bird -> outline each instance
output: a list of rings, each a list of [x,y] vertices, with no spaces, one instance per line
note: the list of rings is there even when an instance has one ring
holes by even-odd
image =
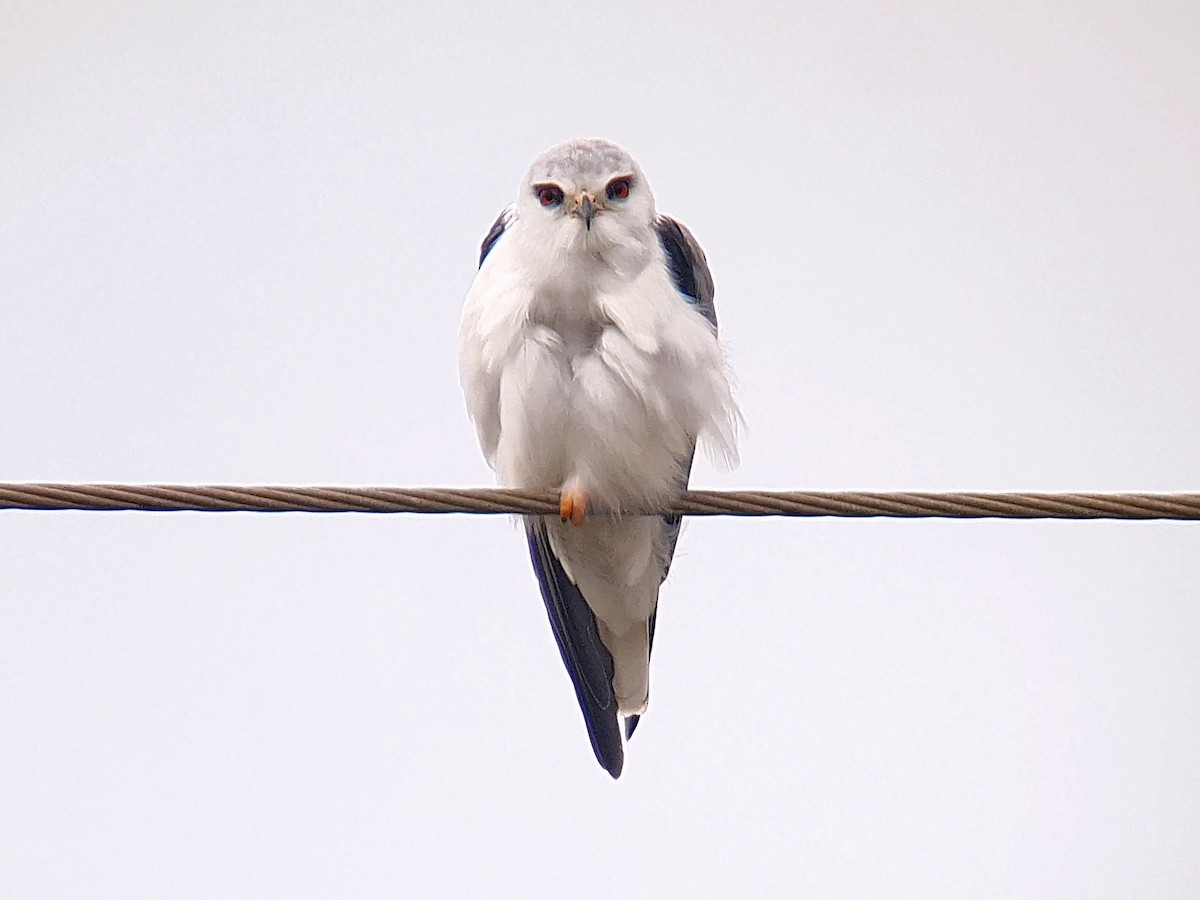
[[[650,662],[660,588],[669,570],[682,524],[679,516],[636,514],[661,508],[687,487],[697,445],[720,466],[736,465],[739,421],[725,350],[718,340],[713,281],[704,251],[685,225],[657,211],[654,195],[640,165],[624,147],[599,138],[570,140],[535,157],[520,185],[517,200],[501,212],[481,243],[478,267],[463,304],[458,351],[459,373],[468,412],[486,460],[506,487],[554,492],[559,498],[558,515],[526,516],[523,523],[531,561],[561,658],[570,676],[597,761],[615,780],[623,771],[625,746],[648,707]]]

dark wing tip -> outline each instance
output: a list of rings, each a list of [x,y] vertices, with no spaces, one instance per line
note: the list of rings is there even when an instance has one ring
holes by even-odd
[[[539,517],[527,520],[526,528],[531,558],[553,632],[564,664],[570,676],[597,761],[615,780],[623,770],[624,754],[617,712],[617,704],[612,685],[613,664],[611,655],[600,639],[594,615],[576,585],[570,580],[550,545],[545,519]]]
[[[613,757],[610,757],[607,762],[598,756],[598,760],[607,773],[615,780],[619,779],[622,773],[624,760],[623,749]]]
[[[640,721],[641,715],[632,715],[625,719],[625,738],[627,741],[631,739]]]

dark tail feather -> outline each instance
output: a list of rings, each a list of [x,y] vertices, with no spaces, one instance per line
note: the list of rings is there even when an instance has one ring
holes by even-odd
[[[526,529],[531,558],[554,635],[563,661],[571,678],[597,761],[614,779],[620,776],[623,766],[623,747],[617,713],[617,704],[612,685],[613,663],[611,655],[599,637],[595,617],[579,590],[569,578],[551,548],[544,518],[526,519]]]

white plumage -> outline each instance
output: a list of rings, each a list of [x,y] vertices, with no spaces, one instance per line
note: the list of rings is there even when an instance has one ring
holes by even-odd
[[[653,195],[638,165],[626,151],[607,141],[588,140],[557,146],[533,162],[516,203],[502,214],[484,247],[480,269],[464,303],[458,360],[463,388],[484,454],[505,486],[561,492],[590,499],[593,512],[581,526],[549,516],[545,522],[551,550],[596,617],[599,635],[612,657],[614,695],[620,715],[639,715],[647,704],[650,624],[675,536],[661,517],[613,517],[596,512],[653,508],[684,488],[697,440],[723,462],[735,460],[737,414],[711,308],[711,280],[707,299],[682,294],[661,230],[666,219],[657,215]],[[704,257],[686,230],[679,229],[689,247],[708,280]]]

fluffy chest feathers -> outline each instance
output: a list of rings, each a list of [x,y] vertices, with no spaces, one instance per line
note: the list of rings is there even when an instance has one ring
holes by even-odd
[[[711,325],[677,290],[658,241],[649,241],[635,252],[619,246],[598,254],[577,246],[538,245],[512,233],[500,241],[479,272],[464,309],[460,362],[462,379],[485,453],[505,485],[558,491],[569,485],[586,490],[597,500],[621,507],[657,503],[678,489],[697,439],[713,438],[717,444],[733,446],[733,409],[722,354]]]
[[[660,348],[659,333],[671,316],[687,312],[662,266],[644,266],[632,277],[617,273],[602,260],[588,259],[586,263],[568,268],[560,277],[531,281],[525,318],[528,329],[544,329],[558,337],[562,352],[573,366],[585,356],[615,352],[624,342],[646,354],[656,354]]]

